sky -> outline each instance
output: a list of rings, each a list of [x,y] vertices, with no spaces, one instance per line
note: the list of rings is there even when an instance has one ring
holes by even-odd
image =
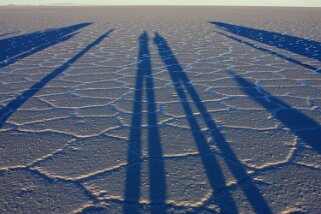
[[[224,5],[247,6],[290,6],[301,7],[299,6],[308,7],[321,7],[321,0],[223,0],[162,0],[0,0],[0,5],[16,4],[21,5],[44,5],[62,3],[74,4],[95,5]]]

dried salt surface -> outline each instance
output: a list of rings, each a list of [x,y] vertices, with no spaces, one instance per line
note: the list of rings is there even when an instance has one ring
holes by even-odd
[[[5,47],[0,56],[0,209],[1,213],[241,213],[320,213],[321,186],[320,137],[321,110],[320,83],[320,44],[321,38],[320,9],[286,8],[209,7],[63,7],[15,8],[0,8],[0,46]],[[312,44],[304,50],[279,45],[294,38],[282,39],[285,34],[302,39],[290,44],[294,47]],[[242,34],[246,30],[252,29],[252,34]],[[261,32],[263,37],[252,37]],[[241,31],[233,31],[237,25]],[[269,41],[264,40],[270,32]]]

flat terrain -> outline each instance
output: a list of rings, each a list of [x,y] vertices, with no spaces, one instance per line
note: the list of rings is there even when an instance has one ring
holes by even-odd
[[[241,213],[321,213],[321,9],[304,8],[214,7],[47,7],[1,7],[0,13],[0,213]]]

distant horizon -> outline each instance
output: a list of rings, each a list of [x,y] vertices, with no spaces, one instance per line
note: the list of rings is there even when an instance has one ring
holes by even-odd
[[[144,5],[132,4],[134,5],[127,4],[129,5],[115,4],[108,4],[110,5],[104,4],[8,4],[4,5],[0,4],[0,7],[51,7],[95,7],[97,6],[112,7],[116,6],[121,7],[140,7],[138,6],[145,7],[143,6],[150,7],[156,6],[163,7],[167,7],[165,6],[172,7],[271,7],[290,8],[321,8],[321,6],[293,6],[273,5],[147,5],[149,4]]]
[[[71,0],[62,1],[56,0],[48,0],[44,1],[38,0],[11,0],[9,4],[7,0],[0,0],[0,6],[235,6],[239,7],[243,6],[266,7],[317,7],[317,8],[321,7],[321,0],[272,0],[268,1],[250,0],[228,0],[221,3],[223,1],[215,0],[148,0],[125,0],[121,1],[117,0],[77,0],[79,1]]]

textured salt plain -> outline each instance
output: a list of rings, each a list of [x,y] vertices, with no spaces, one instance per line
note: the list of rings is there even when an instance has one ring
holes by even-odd
[[[0,213],[321,213],[321,208],[321,108],[321,75],[319,69],[321,65],[321,9],[205,7],[99,7],[77,8],[0,8],[0,44],[1,48],[0,79],[0,192]]]

